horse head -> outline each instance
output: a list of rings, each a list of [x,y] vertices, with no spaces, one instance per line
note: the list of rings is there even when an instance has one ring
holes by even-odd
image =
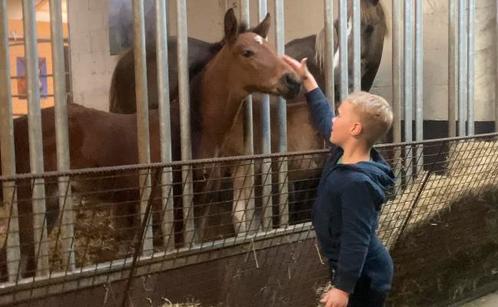
[[[368,92],[371,88],[381,62],[385,35],[387,34],[387,25],[384,10],[379,0],[361,0],[361,28],[360,32],[361,40],[361,90]],[[353,87],[353,40],[351,28],[352,24],[351,19],[349,19],[348,26],[348,56],[349,90],[351,91]],[[340,70],[335,68],[335,82],[336,94],[336,101],[338,101],[340,96]],[[336,38],[338,38],[339,30],[337,19],[335,25]],[[351,11],[351,4],[349,11]],[[338,64],[336,61],[334,64]]]
[[[245,24],[239,24],[235,16],[233,9],[229,9],[225,15],[224,25],[225,35],[223,40],[225,44],[220,53],[225,60],[223,67],[232,87],[237,88],[245,92],[246,95],[255,92],[259,92],[284,96],[287,98],[293,98],[299,93],[301,86],[301,81],[289,65],[282,60],[270,46],[266,38],[270,27],[270,15],[268,14],[255,28],[248,30]]]

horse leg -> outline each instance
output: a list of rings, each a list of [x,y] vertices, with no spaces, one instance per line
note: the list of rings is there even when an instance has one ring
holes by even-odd
[[[250,162],[236,167],[232,175],[233,181],[233,202],[232,211],[233,223],[236,235],[250,234],[255,233],[259,228],[259,223],[255,217],[255,205],[253,187],[254,189],[254,178],[250,174],[250,170],[254,168],[254,165]]]
[[[40,260],[39,257],[50,257],[50,250],[48,255],[35,255],[36,248],[35,243],[41,238],[35,238],[34,220],[32,192],[31,180],[22,180],[17,183],[17,196],[19,231],[19,236],[21,255],[19,262],[19,276],[30,276],[36,274],[37,262]],[[47,240],[58,218],[58,214],[59,210],[57,201],[57,197],[53,197],[56,191],[56,185],[49,183],[45,183],[45,213],[43,225],[44,229],[40,229],[36,230],[42,235],[42,231],[46,231]]]

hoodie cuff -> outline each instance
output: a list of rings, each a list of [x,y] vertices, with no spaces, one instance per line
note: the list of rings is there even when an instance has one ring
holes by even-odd
[[[336,276],[335,281],[335,287],[350,294],[353,293],[355,287],[358,279],[357,277],[345,274],[341,274],[339,272]]]

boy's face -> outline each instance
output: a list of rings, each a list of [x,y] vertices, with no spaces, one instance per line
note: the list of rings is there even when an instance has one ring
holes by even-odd
[[[336,116],[332,120],[332,130],[330,138],[330,142],[338,146],[342,146],[352,139],[356,137],[360,134],[362,128],[359,117],[355,112],[354,107],[350,102],[345,101],[340,104]]]

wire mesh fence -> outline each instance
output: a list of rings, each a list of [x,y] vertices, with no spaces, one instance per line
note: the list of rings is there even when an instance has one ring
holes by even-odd
[[[329,155],[326,150],[312,152],[205,160],[189,162],[72,171],[64,173],[48,173],[41,176],[20,175],[11,178],[1,177],[3,206],[0,211],[0,221],[2,252],[0,256],[0,305],[45,298],[57,294],[100,286],[103,294],[99,298],[103,304],[111,301],[115,304],[154,297],[165,304],[173,298],[180,302],[207,305],[228,304],[243,297],[255,295],[268,302],[312,305],[328,278],[326,261],[321,257],[311,224],[311,210],[322,167]],[[408,292],[416,296],[413,278],[408,272],[413,263],[432,268],[426,262],[441,263],[458,253],[459,244],[447,243],[448,253],[432,259],[428,252],[455,236],[477,250],[481,243],[466,239],[467,232],[487,242],[488,256],[498,253],[498,243],[487,233],[496,229],[498,202],[498,134],[490,134],[477,137],[428,141],[420,143],[385,145],[377,147],[396,172],[396,186],[381,214],[379,236],[392,252],[398,275],[412,281],[395,280],[392,303],[404,302]],[[136,283],[166,271],[171,278],[155,277],[151,291],[134,292]],[[455,300],[479,285],[478,281],[470,287],[455,286],[448,297]],[[497,280],[498,264],[487,263],[487,281]],[[61,177],[72,185],[72,194],[59,190]],[[31,197],[34,188],[45,189],[45,198],[39,201]],[[479,220],[484,219],[487,226],[475,230],[470,219]],[[183,189],[188,183],[193,185],[193,194],[186,198]],[[185,166],[191,167],[192,178],[182,176]],[[284,161],[288,165],[284,176],[278,176]],[[480,200],[484,207],[469,207],[471,202]],[[180,286],[174,282],[186,277],[190,282]],[[250,168],[254,168],[254,177],[249,180]],[[166,295],[160,285],[169,285]],[[453,223],[462,231],[454,232]],[[111,291],[119,283],[120,291]],[[223,274],[219,273],[218,266],[223,266]],[[236,281],[246,284],[243,289]],[[462,198],[468,205],[460,205]],[[413,157],[409,162],[403,157]],[[478,260],[472,258],[475,267]]]

